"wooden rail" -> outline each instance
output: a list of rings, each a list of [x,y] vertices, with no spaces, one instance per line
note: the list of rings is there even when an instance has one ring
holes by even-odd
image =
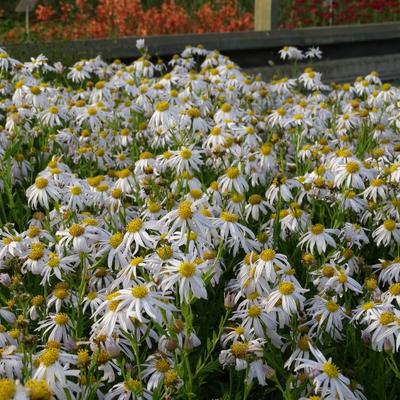
[[[200,44],[209,49],[217,49],[229,56],[242,67],[254,70],[261,69],[272,63],[278,66],[282,63],[278,55],[278,50],[287,45],[292,45],[305,49],[311,46],[319,46],[324,54],[324,63],[330,62],[330,78],[334,80],[341,80],[342,71],[341,64],[346,60],[353,60],[348,66],[346,78],[358,76],[368,56],[368,65],[372,65],[385,76],[385,71],[389,71],[390,79],[400,79],[400,71],[399,58],[394,56],[400,54],[400,22],[395,22],[374,24],[328,27],[303,28],[290,30],[280,30],[243,32],[175,35],[145,37],[146,43],[151,53],[166,60],[176,53],[180,53],[186,45],[196,45]],[[12,56],[21,60],[27,60],[31,57],[43,53],[53,61],[61,59],[64,63],[70,64],[81,58],[90,58],[99,54],[106,60],[120,59],[125,62],[129,62],[141,55],[136,48],[137,37],[116,39],[64,41],[43,43],[27,43],[16,45],[0,44],[0,48],[5,46]]]

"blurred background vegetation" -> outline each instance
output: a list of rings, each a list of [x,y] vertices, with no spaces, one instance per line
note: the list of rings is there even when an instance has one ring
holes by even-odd
[[[158,34],[172,34],[239,31],[254,30],[254,0],[39,0],[35,10],[31,15],[31,40],[36,41],[69,40],[92,38],[102,38],[131,36],[135,35],[142,36]],[[281,0],[279,13],[280,17],[280,28],[290,29],[300,27],[368,23],[400,20],[400,0]],[[21,42],[26,41],[25,26],[25,16],[14,11],[19,0],[0,1],[0,43]]]

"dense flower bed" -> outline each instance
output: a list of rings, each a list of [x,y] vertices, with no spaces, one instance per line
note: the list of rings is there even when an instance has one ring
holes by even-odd
[[[144,8],[140,0],[99,0],[94,6],[92,2],[82,0],[74,2],[64,0],[51,5],[40,4],[36,10],[36,20],[31,27],[32,35],[39,40],[54,40],[58,39],[71,40],[81,38],[95,38],[118,37],[138,35],[173,34],[189,32],[197,33],[212,32],[244,31],[253,29],[253,14],[240,8],[237,0],[223,0],[215,2],[204,1],[192,12],[174,0],[163,1],[161,5]],[[5,33],[4,40],[9,41],[17,41],[23,39],[25,34],[23,24]]]
[[[376,71],[349,84],[326,86],[310,67],[296,76],[277,78],[268,83],[246,74],[219,52],[190,47],[169,62],[169,73],[164,64],[152,64],[143,41],[137,41],[143,56],[130,65],[104,63],[100,58],[79,61],[70,68],[48,63],[44,55],[22,64],[0,49],[0,396],[1,400],[97,399],[323,399],[396,399],[399,393],[400,303],[400,89],[382,83]],[[297,60],[322,56],[317,48],[305,53],[288,46],[280,51],[283,59]]]

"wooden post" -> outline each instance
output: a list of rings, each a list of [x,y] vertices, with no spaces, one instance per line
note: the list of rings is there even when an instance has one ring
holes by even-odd
[[[277,28],[279,23],[279,0],[255,0],[254,21],[254,25],[255,31],[269,31]]]
[[[26,39],[29,43],[30,40],[29,21],[29,13],[33,11],[34,11],[36,4],[38,0],[20,0],[16,7],[15,12],[20,13],[25,13],[25,21]]]
[[[27,5],[25,13],[25,24],[26,36],[28,43],[30,40],[29,23],[29,9]]]

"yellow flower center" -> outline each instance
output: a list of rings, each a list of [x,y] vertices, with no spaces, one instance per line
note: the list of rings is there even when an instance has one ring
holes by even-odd
[[[143,285],[139,285],[132,288],[131,291],[133,297],[141,299],[146,297],[148,293],[149,292],[147,287]]]
[[[171,247],[169,246],[162,246],[156,250],[157,253],[160,258],[165,261],[171,258],[173,254],[173,251]]]
[[[339,368],[334,364],[331,362],[325,362],[323,366],[323,371],[329,378],[334,379],[338,377],[340,372]]]
[[[260,316],[261,312],[261,308],[259,306],[255,305],[251,305],[248,310],[248,315],[252,318],[256,318]]]
[[[32,226],[28,229],[27,234],[29,238],[32,238],[36,237],[40,234],[41,230],[39,227],[35,226]]]
[[[40,357],[39,359],[40,363],[46,365],[44,366],[48,367],[54,364],[59,358],[59,353],[60,353],[59,349],[55,348],[47,348]]]
[[[180,157],[185,160],[187,160],[191,158],[192,154],[192,153],[190,149],[185,148],[183,149],[182,149],[180,153]]]
[[[50,388],[48,384],[45,380],[40,380],[32,379],[28,381],[27,381],[25,385],[25,387],[28,391],[30,400],[51,400],[53,396]]]
[[[178,216],[182,219],[187,220],[191,218],[193,214],[191,207],[192,203],[190,201],[186,200],[186,201],[181,202],[178,207]]]
[[[262,155],[267,156],[271,154],[272,150],[272,146],[270,144],[266,143],[267,144],[263,144],[260,149]]]
[[[143,262],[143,257],[136,257],[130,261],[130,265],[133,267],[135,267],[139,265],[139,264]]]
[[[228,103],[224,103],[221,107],[221,111],[225,113],[227,113],[231,111],[231,105]]]
[[[380,319],[379,317],[380,323],[380,324],[385,326],[393,322],[394,322],[395,318],[393,313],[389,312],[384,312],[380,314]]]
[[[226,176],[230,179],[235,179],[239,177],[240,173],[238,168],[236,167],[231,167],[226,170]]]
[[[297,346],[300,350],[304,351],[308,351],[309,349],[309,341],[308,337],[304,335],[299,338],[297,342]]]
[[[320,224],[314,224],[316,225],[312,225],[310,229],[311,233],[315,235],[319,235],[323,233],[325,228],[324,225]]]
[[[56,106],[52,106],[49,108],[49,112],[52,114],[58,114],[58,107]]]
[[[69,229],[69,234],[74,237],[79,237],[83,235],[85,231],[85,228],[78,224],[73,224]]]
[[[162,358],[162,359],[157,360],[155,364],[155,368],[158,372],[165,373],[170,369],[170,365],[168,361],[167,360]]]
[[[47,179],[42,177],[38,177],[37,179],[36,177],[35,184],[36,188],[40,189],[44,189],[48,184],[48,180]]]
[[[263,261],[268,262],[273,261],[276,255],[276,252],[272,249],[265,249],[260,253],[260,257]]]
[[[127,379],[129,380],[125,381],[124,385],[129,391],[136,392],[140,391],[142,389],[142,385],[140,381],[136,379]]]
[[[238,220],[238,216],[235,214],[229,212],[223,211],[221,214],[220,218],[224,221],[229,222],[237,222]]]
[[[395,230],[396,226],[396,222],[394,220],[388,219],[390,220],[385,220],[383,224],[384,228],[388,231],[392,231]]]
[[[242,335],[245,331],[243,326],[240,325],[235,328],[235,333],[238,335]]]
[[[330,312],[334,313],[335,312],[339,309],[339,305],[333,301],[332,302],[331,300],[326,303],[326,309]]]
[[[58,325],[66,325],[68,323],[69,319],[68,315],[67,315],[63,313],[58,313],[54,318],[54,322]]]
[[[396,296],[400,295],[400,283],[396,283],[392,284],[389,288],[389,292],[394,296]]]
[[[346,283],[348,279],[346,275],[342,272],[341,271],[338,275],[338,281],[341,285],[342,284]]]
[[[97,109],[93,107],[89,107],[87,110],[88,115],[91,116],[95,116],[97,113]]]
[[[109,238],[109,243],[114,249],[116,248],[122,243],[123,239],[123,234],[120,232],[118,232],[114,234]]]
[[[200,110],[196,108],[191,108],[187,110],[186,113],[189,117],[194,118],[199,118],[201,115]]]
[[[177,383],[179,377],[176,371],[174,370],[170,370],[166,372],[164,376],[164,382],[166,386],[171,386]]]
[[[276,111],[279,116],[285,116],[286,114],[286,109],[282,108],[278,108]]]
[[[127,224],[126,229],[129,233],[134,233],[138,232],[142,228],[143,224],[142,220],[138,218],[135,218]]]
[[[5,378],[1,378],[3,379],[0,379],[0,398],[3,400],[10,400],[14,399],[14,395],[16,394],[16,386],[15,382],[10,379]]]
[[[353,174],[359,171],[360,169],[360,167],[358,163],[353,161],[349,162],[348,162],[345,167],[347,172],[351,174]]]
[[[40,87],[36,86],[32,86],[30,89],[31,93],[34,95],[38,95],[42,92],[41,91]]]
[[[375,305],[375,303],[373,302],[368,302],[366,303],[365,303],[361,305],[361,310],[362,308],[365,312],[366,311],[374,307]]]
[[[63,300],[67,298],[69,294],[68,292],[69,291],[64,288],[58,288],[54,290],[53,293],[56,298],[59,299]]]
[[[82,191],[81,187],[77,186],[73,186],[70,190],[70,193],[74,195],[79,195],[83,192]]]
[[[31,247],[31,249],[29,253],[28,258],[32,260],[38,260],[42,258],[44,254],[44,245],[41,243],[33,243]]]
[[[262,199],[262,197],[260,195],[256,194],[249,196],[248,203],[251,205],[256,205],[261,203]]]
[[[293,283],[289,281],[283,281],[283,282],[279,284],[278,288],[279,292],[283,295],[290,295],[294,292],[295,288]]]
[[[123,179],[128,177],[132,174],[131,173],[128,169],[124,169],[120,171],[117,171],[116,173],[117,177],[121,179]]]
[[[230,348],[233,355],[237,358],[241,359],[245,358],[246,355],[249,347],[247,343],[238,342],[234,342],[231,346],[231,348]]]
[[[164,112],[168,110],[169,108],[169,103],[167,101],[163,101],[158,103],[157,102],[155,109],[159,112]]]
[[[47,263],[50,268],[54,268],[59,266],[60,262],[60,259],[58,255],[54,253],[52,253]]]
[[[185,278],[189,278],[193,276],[195,274],[196,270],[196,266],[194,263],[187,261],[183,262],[182,261],[179,267],[179,272],[181,276]]]

